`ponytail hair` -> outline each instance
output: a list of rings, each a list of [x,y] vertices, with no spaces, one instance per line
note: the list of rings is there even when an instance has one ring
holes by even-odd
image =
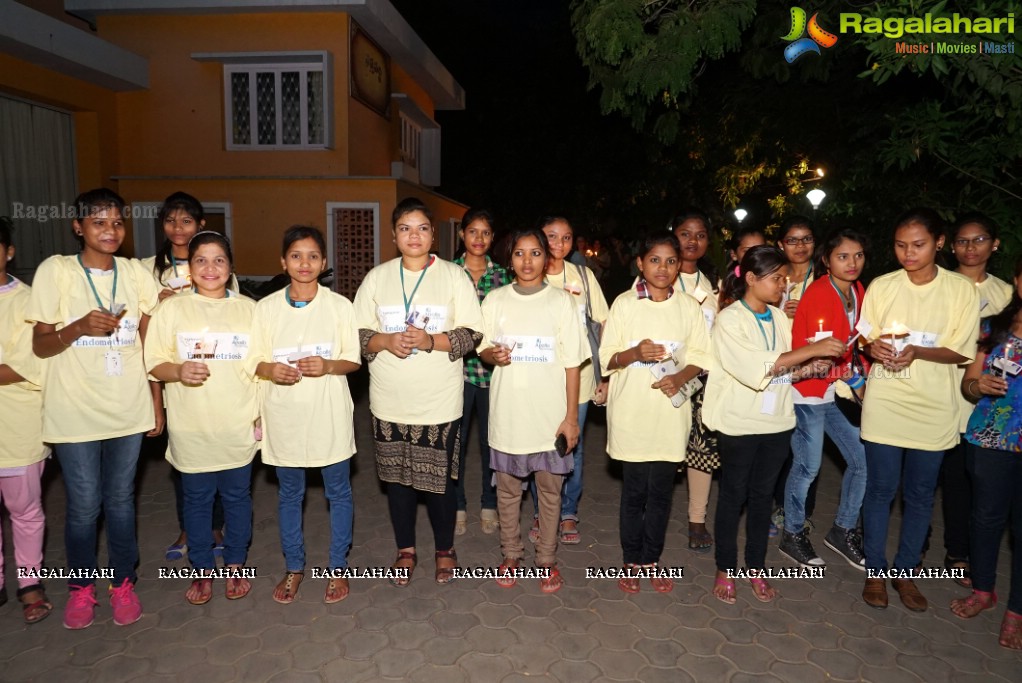
[[[166,198],[157,215],[157,224],[161,229],[169,216],[176,211],[181,210],[185,211],[195,222],[198,230],[202,229],[201,225],[204,218],[204,211],[200,201],[193,196],[187,193],[179,191],[174,193]],[[154,265],[154,272],[157,278],[162,281],[162,277],[171,266],[171,260],[173,246],[169,239],[165,239],[156,255]]]
[[[1014,285],[1012,298],[1007,307],[999,313],[989,318],[989,333],[978,341],[978,349],[988,354],[996,347],[1007,341],[1011,333],[1015,318],[1022,309],[1022,300],[1018,293],[1018,287]],[[1022,257],[1016,263],[1014,270],[1014,276],[1017,281],[1022,275]]]
[[[758,278],[763,278],[789,263],[788,259],[779,248],[769,245],[759,245],[751,248],[746,252],[741,262],[737,267],[726,274],[723,285],[723,296],[732,301],[737,301],[743,298],[747,290],[746,274],[752,273]]]

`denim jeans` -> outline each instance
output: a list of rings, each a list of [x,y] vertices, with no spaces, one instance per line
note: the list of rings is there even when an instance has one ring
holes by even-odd
[[[584,443],[585,423],[588,410],[589,401],[578,405],[578,422],[580,431],[578,443],[572,453],[574,468],[572,472],[565,476],[561,499],[561,520],[571,519],[578,522],[578,507],[582,492],[582,475],[584,455]],[[538,517],[538,508],[536,486],[534,480],[530,480],[529,486],[534,504],[534,515]]]
[[[745,567],[752,569],[764,569],[767,546],[772,502],[775,484],[790,448],[792,429],[780,433],[734,436],[718,433],[721,462],[721,473],[714,528],[716,539],[715,561],[718,570],[737,569],[737,536],[742,507],[747,504],[745,558]]]
[[[97,523],[101,510],[104,516],[108,548],[108,561],[114,571],[113,585],[119,586],[126,580],[136,582],[135,566],[138,562],[134,489],[136,470],[143,433],[90,442],[53,444],[63,474],[67,501],[65,528],[65,539],[68,569],[97,570]],[[86,586],[95,584],[95,578],[73,578],[68,581],[69,586]]]
[[[276,471],[279,484],[279,524],[280,540],[288,571],[301,571],[305,568],[306,558],[302,524],[303,503],[306,491],[306,468],[277,466]],[[347,555],[352,542],[353,500],[350,479],[350,460],[346,460],[320,468],[324,482],[325,496],[329,504],[330,532],[329,569],[341,569],[347,567]]]
[[[175,497],[176,509],[180,531],[184,532],[184,495],[183,486],[181,482],[181,473],[171,467],[171,476],[175,491]],[[224,514],[221,496],[217,494],[214,499],[212,518],[213,528],[214,531],[221,531],[224,527]]]
[[[867,569],[887,570],[886,547],[892,503],[901,483],[904,506],[899,545],[893,566],[897,570],[911,570],[920,563],[923,545],[931,522],[934,494],[943,458],[943,451],[930,451],[905,448],[865,441],[867,468],[867,486],[863,504],[863,537]]]
[[[624,564],[648,565],[659,562],[663,550],[671,508],[675,478],[677,474],[678,463],[662,461],[645,462],[622,462],[622,489],[620,509],[620,536]]]
[[[223,557],[225,565],[241,565],[245,563],[252,534],[252,510],[251,487],[252,463],[241,467],[212,472],[198,473],[181,473],[185,500],[184,519],[189,545],[189,560],[194,568],[209,569],[215,566],[213,551],[214,541],[212,530],[213,500],[217,491],[222,496],[225,516],[225,529]]]
[[[1007,609],[1017,614],[1022,613],[1022,453],[987,449],[965,442],[966,466],[973,482],[973,503],[971,527],[970,564],[973,589],[986,592],[993,591],[995,586],[996,568],[1001,540],[1006,526],[1011,522],[1013,543],[1010,592]]]
[[[473,407],[477,418],[476,422],[481,462],[481,508],[493,510],[497,509],[497,497],[496,488],[493,484],[493,471],[490,466],[490,453],[488,439],[489,389],[479,387],[469,382],[465,382],[463,416],[461,424],[459,476],[455,483],[458,511],[467,511],[467,502],[465,492],[465,473],[467,457],[469,431]]]
[[[785,489],[784,524],[786,532],[795,533],[802,531],[806,515],[805,504],[810,485],[817,478],[821,465],[825,433],[837,445],[847,465],[843,478],[840,502],[835,519],[835,525],[845,529],[856,528],[866,488],[867,477],[865,448],[859,436],[859,430],[850,423],[834,402],[815,405],[795,404],[797,426],[792,438],[793,461]]]

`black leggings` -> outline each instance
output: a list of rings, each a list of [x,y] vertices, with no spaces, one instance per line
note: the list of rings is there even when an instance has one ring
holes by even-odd
[[[448,477],[445,492],[441,494],[418,491],[410,486],[393,483],[386,483],[389,509],[396,542],[398,548],[416,547],[415,529],[418,503],[420,495],[424,498],[433,532],[435,550],[450,550],[453,546],[457,504],[453,480]]]

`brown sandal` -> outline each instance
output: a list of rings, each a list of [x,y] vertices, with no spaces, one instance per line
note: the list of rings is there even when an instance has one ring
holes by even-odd
[[[334,604],[344,600],[349,594],[350,590],[349,579],[342,577],[330,577],[328,581],[325,593],[324,600],[325,604]]]
[[[620,590],[629,594],[636,594],[640,592],[640,579],[632,575],[623,575],[618,578],[617,585]],[[625,572],[632,572],[639,567],[637,564],[629,563],[625,563],[623,568]]]
[[[291,604],[297,597],[300,586],[304,578],[304,571],[286,571],[285,576],[277,585],[274,590],[272,596],[275,602],[282,604]]]
[[[456,551],[452,548],[448,550],[436,550],[435,555],[436,568],[435,571],[435,581],[439,584],[446,584],[450,583],[457,578],[455,570],[459,569]],[[449,566],[441,567],[439,563],[443,560],[449,561],[453,563]]]
[[[212,586],[213,580],[210,578],[201,578],[199,579],[194,579],[191,584],[189,589],[186,593],[186,599],[190,604],[198,606],[208,603],[212,598]],[[196,597],[188,597],[193,590],[196,591]]]
[[[397,587],[405,587],[409,584],[413,572],[417,564],[417,554],[413,551],[407,551],[399,550],[398,555],[392,567],[393,570],[406,570],[399,572],[395,572],[395,575],[390,577],[391,584]]]
[[[24,621],[28,624],[36,623],[44,619],[49,615],[53,608],[52,604],[49,600],[42,585],[38,583],[21,588],[17,592],[17,596],[22,605]]]
[[[495,580],[498,585],[505,588],[510,588],[516,586],[517,578],[515,574],[520,564],[520,558],[515,558],[505,557],[498,569],[499,575]]]
[[[1008,610],[1005,614],[1000,629],[999,640],[999,644],[1003,647],[1011,649],[1022,650],[1022,614],[1018,614]]]
[[[541,567],[549,570],[549,574],[545,577],[540,579],[540,588],[543,593],[549,594],[557,592],[563,586],[564,582],[556,565],[552,565],[547,567]]]

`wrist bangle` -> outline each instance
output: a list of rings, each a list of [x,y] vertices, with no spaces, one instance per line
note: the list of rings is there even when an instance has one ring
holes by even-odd
[[[856,390],[864,386],[866,382],[864,378],[857,373],[847,380],[846,383],[851,389]]]
[[[620,363],[619,356],[620,352],[616,352],[612,358],[611,360],[612,364],[615,364],[619,370],[621,366]],[[610,369],[609,367],[608,365],[608,369]]]
[[[978,382],[977,378],[970,381],[966,392],[977,398],[982,398],[982,394],[980,392],[976,392],[974,388]]]
[[[68,343],[65,343],[62,339],[60,334],[62,330],[63,332],[64,327],[60,330],[56,331],[56,336],[58,340],[64,348],[68,348],[72,345]]]
[[[423,350],[427,353],[432,353],[435,347],[435,340],[434,335],[430,334],[428,335],[430,342],[429,348]]]

